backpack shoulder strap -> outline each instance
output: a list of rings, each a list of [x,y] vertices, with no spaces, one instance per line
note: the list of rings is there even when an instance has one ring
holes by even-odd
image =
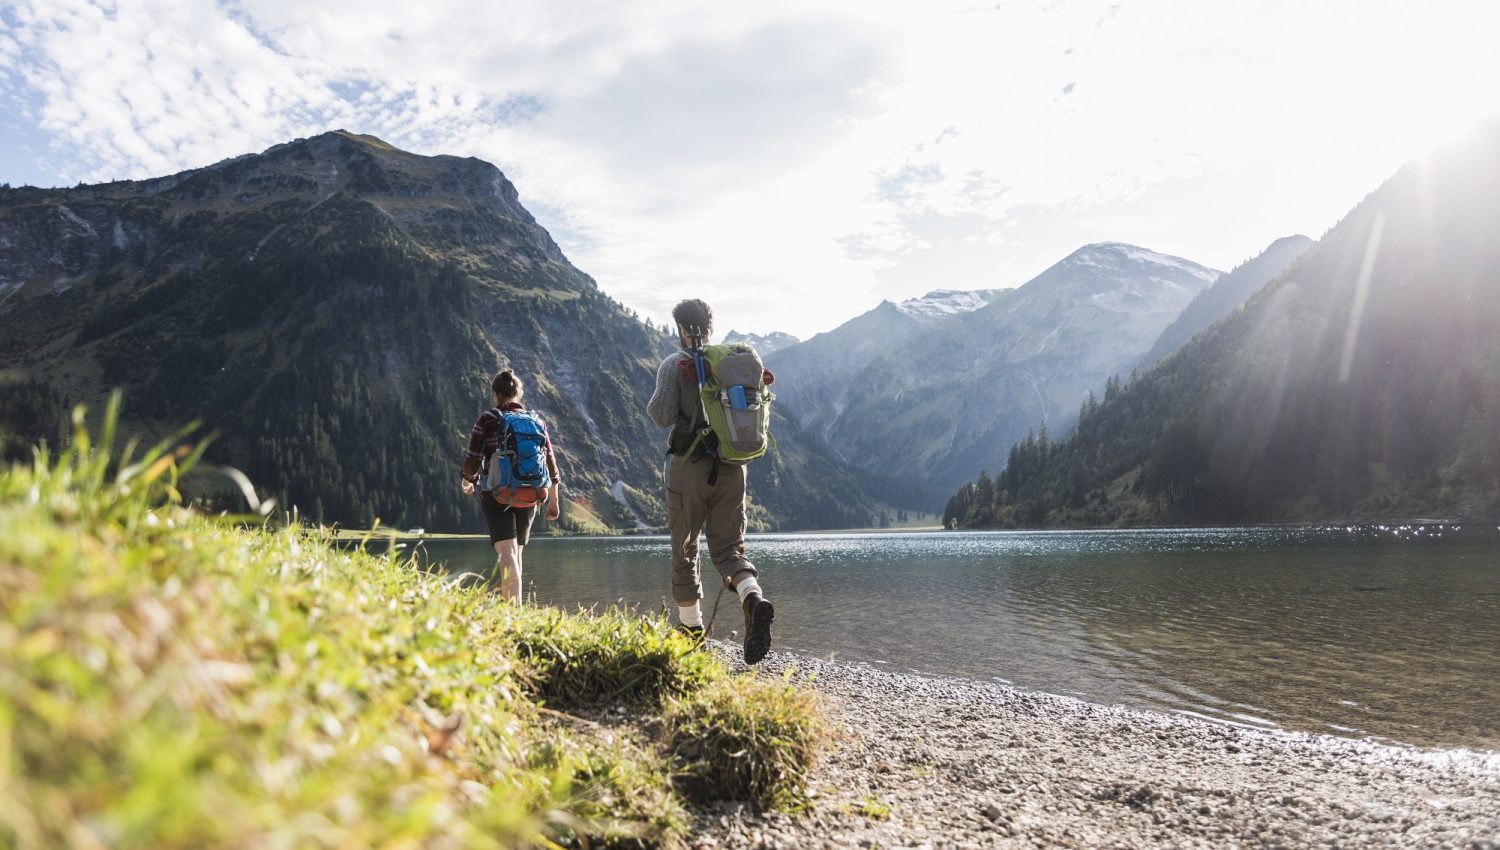
[[[490,410],[496,421],[496,429],[497,451],[503,451],[506,437],[510,429],[510,423],[505,411],[497,406]]]

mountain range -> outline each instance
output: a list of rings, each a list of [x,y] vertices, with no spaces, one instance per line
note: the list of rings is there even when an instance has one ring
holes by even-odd
[[[938,291],[897,304],[887,301],[829,332],[773,352],[766,360],[777,376],[778,397],[815,437],[848,463],[874,477],[884,501],[914,508],[929,507],[982,469],[999,470],[1009,446],[1038,425],[1060,430],[1070,423],[1090,391],[1102,387],[1110,375],[1129,371],[1194,297],[1218,280],[1220,273],[1187,260],[1120,243],[1099,243],[1082,247],[1018,288],[970,292]]]
[[[775,351],[800,342],[798,338],[790,334],[782,332],[772,332],[768,334],[742,333],[732,330],[724,336],[723,341],[727,343],[742,342],[752,345],[763,357]]]
[[[244,469],[263,489],[321,521],[363,526],[375,521],[447,530],[482,528],[475,503],[459,494],[457,469],[471,423],[489,403],[489,379],[500,367],[514,368],[527,384],[526,401],[550,423],[567,495],[563,524],[580,530],[662,523],[660,465],[665,439],[643,414],[658,364],[674,343],[606,295],[573,265],[521,204],[515,186],[495,167],[478,159],[410,154],[374,138],[338,130],[172,176],[71,189],[0,189],[0,433],[11,457],[37,438],[60,439],[69,404],[98,404],[113,386],[125,388],[127,425],[148,438],[196,418],[219,434],[211,457]],[[870,525],[875,507],[852,482],[852,470],[808,440],[789,416],[776,416],[780,452],[751,473],[752,523],[761,529]]]
[[[1494,224],[1500,217],[1500,122],[1492,122],[1463,143],[1451,145],[1402,168],[1244,304],[1128,383],[1111,382],[1102,401],[1085,409],[1074,432],[1061,441],[1030,438],[1011,447],[1002,473],[966,484],[949,501],[946,522],[976,526],[1252,522],[1445,517],[1500,518],[1500,298],[1495,284],[1500,252]]]
[[[1423,513],[1482,516],[1500,500],[1500,318],[1488,282],[1499,259],[1486,226],[1497,210],[1499,124],[1470,144],[1405,167],[1318,242],[1289,236],[1227,274],[1132,244],[1087,244],[1017,289],[945,290],[878,307],[806,342],[781,333],[725,335],[755,344],[777,376],[776,450],[751,473],[751,527],[770,529],[870,526],[886,505],[927,510],[947,497],[949,524],[1015,525],[1265,521]],[[68,409],[124,387],[129,430],[150,439],[196,418],[218,434],[211,458],[246,470],[265,492],[321,521],[478,530],[476,505],[458,493],[454,473],[470,422],[488,403],[488,380],[499,367],[515,368],[528,383],[527,402],[551,423],[567,488],[564,528],[595,531],[662,524],[661,435],[643,415],[657,365],[675,341],[601,292],[521,205],[516,188],[493,166],[473,158],[415,156],[368,136],[336,131],[168,177],[61,189],[0,189],[0,456],[22,458],[36,440],[65,441]],[[200,498],[230,506],[229,488],[200,481]]]

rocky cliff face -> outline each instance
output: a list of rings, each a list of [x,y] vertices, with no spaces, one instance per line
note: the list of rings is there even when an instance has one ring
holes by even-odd
[[[0,357],[23,403],[0,404],[0,419],[34,423],[39,392],[61,401],[97,401],[114,385],[127,389],[126,411],[137,428],[151,432],[198,417],[223,434],[215,450],[220,460],[242,466],[262,486],[317,518],[351,524],[383,521],[436,529],[477,528],[478,512],[457,491],[457,465],[469,427],[488,402],[489,376],[508,365],[527,381],[527,402],[547,417],[561,455],[576,525],[625,527],[662,514],[659,463],[663,439],[643,414],[658,362],[670,344],[576,270],[519,201],[516,189],[495,166],[471,158],[414,156],[369,137],[335,131],[170,177],[61,190],[0,190]],[[861,524],[869,505],[857,497],[837,500],[826,516],[808,515],[802,499],[825,490],[797,468],[777,478],[800,491],[788,503],[763,481],[752,490],[761,523],[775,527]]]
[[[6,191],[5,216],[0,219],[0,283],[12,297],[23,284],[44,283],[60,289],[121,253],[146,254],[171,247],[161,243],[164,228],[173,229],[187,217],[265,214],[269,228],[256,234],[253,222],[245,222],[247,232],[227,235],[260,237],[245,244],[245,261],[254,262],[260,249],[296,220],[344,193],[371,202],[411,237],[431,245],[504,266],[542,262],[567,263],[558,246],[519,203],[517,190],[495,166],[470,157],[415,157],[370,137],[338,132],[273,147],[262,154],[241,156],[209,167],[157,179],[85,186],[70,190],[15,189]],[[177,254],[184,267],[193,268],[210,259],[230,259],[202,250]]]
[[[1194,296],[1215,281],[1220,273],[1183,259],[1116,242],[1085,246],[1018,289],[984,292],[961,298],[943,291],[900,305],[887,302],[835,330],[773,354],[768,360],[778,376],[780,396],[806,427],[846,461],[869,473],[886,476],[893,492],[904,493],[912,507],[927,507],[982,469],[998,469],[1014,441],[1043,423],[1057,431],[1071,422],[1089,391],[1102,387],[1109,376],[1129,369]]]

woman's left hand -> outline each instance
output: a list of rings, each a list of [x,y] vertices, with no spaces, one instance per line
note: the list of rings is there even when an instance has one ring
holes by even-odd
[[[464,480],[461,485],[462,491],[465,495],[472,495],[475,491],[475,485],[473,481]]]

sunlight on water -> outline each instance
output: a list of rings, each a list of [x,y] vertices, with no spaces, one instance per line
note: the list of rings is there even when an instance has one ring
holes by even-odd
[[[1500,749],[1500,530],[1431,525],[1374,527],[1155,530],[1143,531],[762,535],[747,544],[777,611],[777,647],[814,655],[884,664],[891,669],[966,676],[1114,703],[1206,716],[1244,726],[1315,731],[1423,745]],[[565,606],[621,603],[656,610],[668,600],[667,542],[660,538],[536,540],[526,553],[526,581],[541,602]],[[454,570],[481,567],[493,556],[484,541],[426,544],[426,556]],[[741,625],[733,593],[725,593],[714,632],[722,638]],[[709,570],[704,607],[707,617],[718,589]]]

